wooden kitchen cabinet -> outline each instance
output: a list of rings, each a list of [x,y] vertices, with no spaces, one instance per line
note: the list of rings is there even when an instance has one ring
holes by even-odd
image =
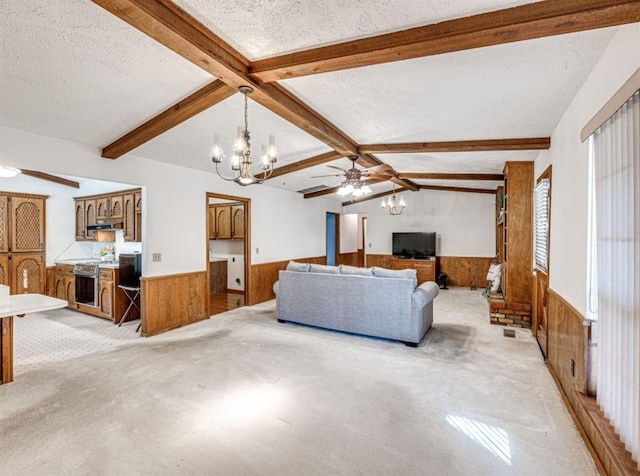
[[[99,274],[99,305],[100,317],[104,317],[113,320],[114,317],[113,312],[114,308],[113,304],[114,288],[114,277],[115,271],[111,269],[100,269]]]
[[[28,293],[44,294],[46,285],[45,274],[45,210],[46,196],[14,193],[0,193],[0,282],[9,286],[11,294]],[[25,272],[27,279],[26,288],[24,283]]]
[[[437,259],[428,260],[408,259],[402,259],[391,257],[391,268],[395,270],[408,269],[415,269],[417,272],[418,285],[419,285],[427,281],[436,281],[437,265]]]
[[[86,231],[86,225],[98,225],[98,221],[109,220],[116,222],[122,219],[122,226],[124,233],[124,241],[133,242],[140,242],[142,238],[142,196],[140,188],[104,194],[80,197],[75,197],[75,226],[76,230],[75,237],[76,241],[96,241],[96,230]]]
[[[135,194],[131,193],[123,196],[123,201],[124,215],[123,219],[124,237],[124,241],[136,241],[136,213]]]
[[[221,293],[227,291],[227,281],[228,265],[227,260],[222,260],[212,261],[209,266],[210,272],[210,293]]]
[[[245,234],[244,217],[244,204],[238,205],[232,205],[231,209],[232,225],[232,239],[244,239]]]
[[[54,286],[55,292],[55,297],[68,301],[68,308],[76,309],[75,302],[75,286],[74,265],[61,265],[56,265]]]
[[[227,205],[223,206],[215,206],[215,222],[216,230],[215,234],[216,238],[214,239],[232,239],[231,212],[231,207]]]

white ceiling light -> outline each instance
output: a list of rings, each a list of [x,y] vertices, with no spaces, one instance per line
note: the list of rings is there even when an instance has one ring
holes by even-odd
[[[217,174],[223,179],[229,181],[234,181],[239,184],[244,186],[252,184],[262,184],[273,172],[274,164],[278,158],[275,146],[275,139],[273,135],[269,135],[269,144],[266,153],[261,156],[260,163],[260,167],[264,172],[264,176],[259,179],[253,175],[251,170],[252,162],[250,147],[250,134],[248,130],[248,109],[247,96],[253,92],[252,88],[248,86],[242,86],[237,89],[244,95],[244,130],[239,128],[238,133],[238,138],[233,147],[233,155],[230,161],[231,168],[234,173],[234,177],[228,178],[222,175],[218,169],[218,166],[222,161],[224,154],[221,148],[217,136],[214,147],[211,150],[211,157],[212,161],[215,165]]]
[[[7,166],[0,166],[0,178],[12,178],[16,176],[21,173],[21,170],[13,167]]]
[[[406,204],[403,198],[398,199],[395,193],[395,185],[392,190],[392,195],[387,201],[383,198],[382,202],[381,207],[387,214],[392,215],[400,215],[403,211],[406,206]]]

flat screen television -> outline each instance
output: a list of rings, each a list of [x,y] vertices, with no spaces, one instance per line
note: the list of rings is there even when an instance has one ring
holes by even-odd
[[[436,256],[436,232],[392,232],[392,253],[395,257],[413,259],[426,259]]]

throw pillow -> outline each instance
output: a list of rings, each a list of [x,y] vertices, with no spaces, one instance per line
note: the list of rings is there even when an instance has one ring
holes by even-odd
[[[310,267],[309,272],[316,273],[335,274],[339,274],[340,270],[341,269],[337,266],[331,266],[316,264],[311,264]]]
[[[310,268],[310,264],[308,263],[301,263],[293,261],[289,261],[286,268],[287,271],[304,272],[308,272]]]
[[[408,279],[412,280],[414,289],[417,286],[417,271],[414,269],[392,270],[387,269],[378,267],[373,267],[372,269],[374,277],[375,276],[386,278],[401,278]]]
[[[373,275],[372,268],[363,268],[346,265],[340,265],[340,274],[350,275],[371,276]]]

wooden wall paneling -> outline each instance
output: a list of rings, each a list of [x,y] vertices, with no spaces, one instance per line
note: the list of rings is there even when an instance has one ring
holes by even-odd
[[[366,262],[365,266],[368,267],[373,267],[373,266],[391,269],[391,255],[381,254],[366,254]]]
[[[345,264],[343,265],[357,266],[358,260],[358,255],[357,251],[352,253],[340,253],[338,256],[338,265],[340,265]]]
[[[55,283],[56,279],[56,266],[49,266],[45,268],[45,295],[52,297],[56,297],[56,287]]]
[[[253,305],[276,298],[273,290],[273,285],[279,278],[279,270],[285,270],[289,260],[252,265],[251,270],[249,283],[250,293],[250,302],[247,302],[247,305]],[[294,261],[307,263],[326,264],[326,257],[301,258],[294,259]]]
[[[493,257],[466,257],[438,256],[439,266],[439,272],[447,274],[449,278],[449,285],[456,286],[478,288],[485,288],[487,284],[486,277],[490,265],[494,259]]]
[[[141,277],[141,284],[142,336],[149,336],[154,335],[208,318],[207,311],[207,305],[209,293],[207,287],[207,276],[205,271],[163,276]]]

